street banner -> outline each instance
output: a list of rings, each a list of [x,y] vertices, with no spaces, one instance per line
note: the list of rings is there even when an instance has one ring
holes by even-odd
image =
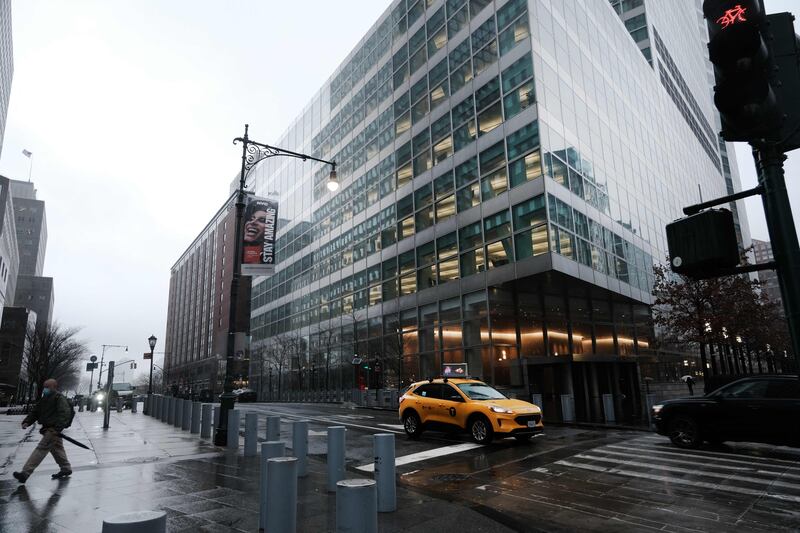
[[[242,267],[241,271],[242,275],[253,276],[270,275],[274,273],[275,257],[275,246],[277,223],[278,203],[274,200],[252,196],[248,196],[244,216]]]

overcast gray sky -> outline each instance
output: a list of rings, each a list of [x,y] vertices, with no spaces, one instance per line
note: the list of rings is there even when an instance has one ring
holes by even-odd
[[[138,374],[147,372],[141,357],[151,333],[159,338],[156,351],[163,351],[170,267],[221,205],[239,165],[240,150],[230,143],[249,121],[251,137],[262,142],[274,142],[384,10],[389,0],[202,1],[16,0],[12,4],[15,71],[0,168],[0,175],[27,180],[30,161],[21,154],[24,148],[34,153],[32,179],[46,204],[49,236],[44,274],[55,278],[55,319],[66,326],[80,326],[91,351],[100,356],[102,344],[129,345],[129,354],[113,347],[105,355],[118,361],[134,357],[140,362]],[[796,221],[800,210],[800,154],[790,156],[787,173]],[[768,239],[758,199],[747,202],[753,237]],[[748,147],[737,150],[744,187],[754,186],[756,180]],[[788,10],[797,3],[789,0],[767,0],[768,12]],[[131,370],[122,367],[117,375],[132,382]]]

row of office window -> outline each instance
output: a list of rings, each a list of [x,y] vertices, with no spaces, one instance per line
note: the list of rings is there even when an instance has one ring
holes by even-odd
[[[452,21],[445,32],[444,5],[393,56],[341,109],[312,141],[312,148],[315,154],[337,161],[340,175],[343,180],[365,162],[390,140],[391,133],[384,127],[389,117],[382,114],[379,128],[373,122],[333,156],[329,154],[385,99],[407,84],[411,76],[428,61],[427,51],[445,48],[454,35]],[[497,60],[528,36],[527,3],[523,0],[512,0],[478,27],[471,35],[467,34],[459,44],[451,43],[450,53],[428,69],[428,74],[418,81],[394,103],[394,134],[399,135],[418,122],[455,92]],[[320,170],[314,178],[314,198],[318,201],[325,193],[325,170]],[[466,12],[466,6],[462,6],[458,12]],[[458,29],[467,25],[468,17]]]
[[[530,54],[525,54],[477,90],[469,95],[390,155],[316,210],[312,224],[297,224],[281,235],[277,243],[279,261],[302,250],[371,205],[471,144],[478,136],[487,133],[532,105],[534,101],[533,74]],[[378,151],[394,139],[392,135],[384,136],[378,134],[379,130],[388,131],[391,126],[390,120],[384,120],[386,112],[375,120],[382,124],[378,127],[369,126],[357,140],[366,143],[366,153]],[[515,156],[538,145],[538,128],[533,124],[509,136],[509,153]],[[511,167],[511,187],[539,175],[538,154],[535,161],[520,162]],[[485,198],[491,189],[493,197],[509,187],[504,167],[491,178],[491,183],[484,179]],[[481,196],[470,189],[459,191],[459,211],[478,203]],[[455,196],[436,204],[441,216],[454,213]],[[399,120],[407,112],[401,104],[407,93],[395,103],[394,114]],[[407,221],[394,240],[400,240],[413,231],[411,224]],[[344,236],[337,249],[331,249],[330,254],[336,253],[348,245],[348,237]],[[493,147],[498,158],[505,149],[502,142]],[[434,223],[431,214],[427,225]],[[366,140],[360,138],[367,131]],[[440,182],[448,178],[439,178]]]
[[[527,200],[428,242],[419,244],[416,248],[375,265],[255,317],[251,326],[256,340],[291,331],[322,321],[344,316],[378,303],[413,294],[421,290],[474,274],[553,251],[648,292],[652,283],[650,268],[653,259],[640,249],[555,197],[541,195]],[[282,283],[279,276],[273,284],[260,284],[254,292],[254,309],[294,292],[311,281],[310,270]],[[546,216],[549,208],[550,226]]]
[[[332,328],[316,332],[303,331],[297,340],[307,345],[311,361],[326,361],[334,368],[337,364],[349,367],[352,357],[357,354],[370,361],[381,360],[385,371],[397,371],[397,360],[402,360],[402,385],[440,372],[443,363],[468,361],[470,373],[500,384],[510,384],[509,368],[516,359],[531,357],[556,359],[566,355],[642,355],[650,353],[652,326],[648,306],[612,299],[573,286],[566,292],[563,287],[518,286],[502,288],[492,287],[397,312],[356,321],[346,316]]]

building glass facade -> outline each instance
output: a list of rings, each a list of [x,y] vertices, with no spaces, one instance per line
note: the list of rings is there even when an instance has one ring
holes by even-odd
[[[709,197],[726,193],[718,157],[711,159],[610,4],[604,2],[527,0],[403,0],[394,2],[278,142],[279,146],[336,161],[342,186],[335,194],[326,190],[327,167],[274,158],[255,168],[249,185],[258,195],[280,195],[276,275],[252,280],[251,383],[263,381],[265,364],[279,372],[283,388],[397,388],[440,372],[442,363],[467,361],[470,373],[520,395],[539,394],[546,413],[561,413],[571,396],[578,419],[602,419],[601,394],[612,394],[619,416],[641,417],[640,374],[658,362],[649,312],[652,264],[666,255],[664,226],[696,199],[698,180]],[[684,31],[698,43],[706,37],[693,25]],[[704,73],[701,55],[692,67]],[[709,89],[702,109],[711,110]]]
[[[12,28],[12,23],[11,0],[0,0],[0,153],[2,152],[2,148],[9,103],[14,70]]]

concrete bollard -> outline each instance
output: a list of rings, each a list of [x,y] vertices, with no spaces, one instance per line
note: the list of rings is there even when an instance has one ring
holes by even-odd
[[[336,533],[377,533],[377,494],[375,481],[364,479],[350,479],[337,482],[336,501]]]
[[[280,424],[281,420],[279,416],[268,416],[266,420],[266,441],[280,441]]]
[[[162,511],[136,511],[118,515],[104,519],[102,527],[102,533],[166,533],[166,512]]]
[[[217,426],[218,427],[219,427],[220,417],[220,406],[216,404],[213,408],[213,426],[216,431]]]
[[[298,459],[293,457],[278,457],[267,460],[267,488],[266,533],[296,533],[297,503],[297,493]]]
[[[227,430],[227,435],[226,439],[227,447],[230,450],[238,452],[239,444],[240,410],[232,409],[228,411]]]
[[[212,410],[213,406],[210,404],[202,404],[201,409],[201,423],[200,438],[210,438],[212,431]]]
[[[258,421],[258,414],[249,412],[245,414],[245,433],[244,456],[253,456],[257,455],[257,443]]]
[[[259,485],[260,493],[259,529],[262,530],[266,528],[267,504],[267,474],[268,460],[277,457],[283,457],[285,453],[285,443],[277,441],[268,441],[261,444],[260,475],[260,481]]]
[[[293,435],[292,454],[297,460],[297,473],[299,477],[305,477],[307,473],[308,432],[308,421],[295,421],[293,424]]]
[[[335,492],[337,483],[345,478],[345,466],[346,460],[345,455],[346,445],[345,447],[346,429],[344,426],[327,427],[327,471],[328,475],[327,482],[327,488],[328,492]]]
[[[191,426],[192,404],[191,400],[183,400],[183,414],[181,426],[181,430],[190,430]]]
[[[396,510],[396,483],[395,444],[395,438],[394,434],[376,434],[374,437],[374,477],[377,487],[377,506],[378,512],[392,512]]]
[[[175,398],[170,396],[168,400],[167,413],[167,418],[166,423],[170,425],[174,424],[175,404]]]
[[[201,406],[200,402],[192,402],[191,407],[191,424],[190,431],[192,434],[196,434],[200,433],[201,419]]]
[[[183,406],[184,400],[180,399],[176,399],[175,404],[175,411],[173,419],[173,426],[180,429],[183,415]]]
[[[169,398],[167,397],[162,397],[162,399],[161,404],[162,402],[161,411],[161,421],[165,423],[167,422],[169,409]]]

